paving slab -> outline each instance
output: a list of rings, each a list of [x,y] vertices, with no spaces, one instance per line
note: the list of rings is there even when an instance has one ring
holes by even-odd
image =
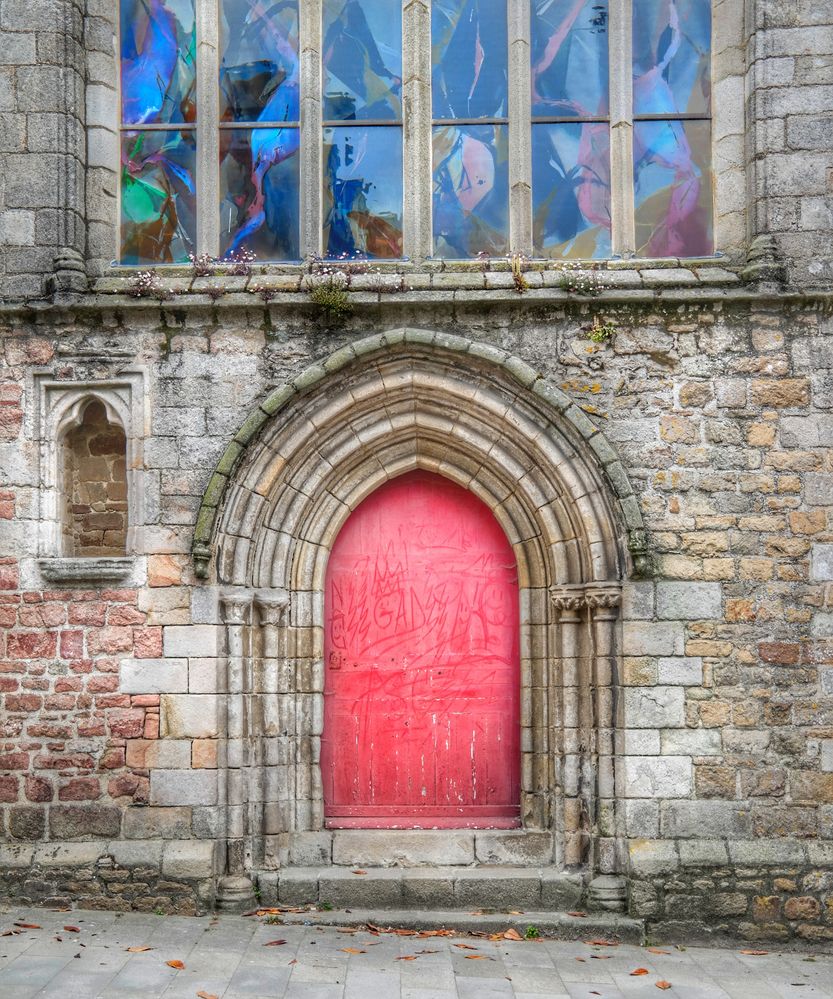
[[[770,949],[758,956],[741,954],[746,947],[665,946],[649,948],[624,942],[615,946],[591,945],[598,934],[586,931],[581,939],[495,940],[464,933],[438,937],[404,936],[336,925],[339,913],[283,914],[297,923],[267,924],[262,918],[231,916],[190,918],[128,913],[57,912],[43,909],[0,909],[0,932],[19,931],[0,938],[0,998],[5,999],[194,999],[199,991],[223,999],[656,999],[660,994],[670,999],[833,999],[833,954],[830,947],[806,947],[803,951]],[[492,914],[488,926],[507,923],[508,917]],[[37,924],[38,929],[15,928],[14,922]],[[657,992],[658,981],[671,982],[669,990]],[[471,917],[482,932],[485,917]],[[166,961],[182,961],[183,969],[171,968]],[[327,926],[318,924],[318,915],[328,916]],[[648,974],[632,975],[636,968],[645,968]],[[79,927],[77,933],[63,929],[67,925]],[[127,948],[150,947],[141,953]]]

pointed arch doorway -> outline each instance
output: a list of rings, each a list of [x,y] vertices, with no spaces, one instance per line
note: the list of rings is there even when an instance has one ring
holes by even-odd
[[[325,823],[330,828],[510,828],[520,825],[520,641],[518,573],[513,549],[490,509],[471,492],[435,473],[414,470],[382,485],[354,510],[342,528],[331,550],[325,581],[325,642],[324,721],[321,760]]]

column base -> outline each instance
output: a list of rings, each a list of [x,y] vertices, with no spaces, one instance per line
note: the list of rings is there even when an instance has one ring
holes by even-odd
[[[593,879],[588,886],[588,907],[595,910],[603,910],[613,912],[625,912],[627,896],[627,882],[624,877],[617,875],[600,875]]]
[[[236,914],[252,910],[258,906],[252,882],[249,878],[241,875],[232,875],[221,878],[218,883],[215,903],[215,907],[218,912]]]

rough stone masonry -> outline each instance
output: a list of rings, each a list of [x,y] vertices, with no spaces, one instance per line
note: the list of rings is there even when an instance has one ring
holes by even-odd
[[[4,300],[0,308],[0,895],[21,902],[72,902],[91,908],[196,913],[258,886],[263,897],[328,902],[322,886],[352,867],[421,871],[450,908],[471,902],[461,889],[479,869],[521,871],[531,907],[626,906],[630,915],[667,931],[729,932],[751,939],[833,940],[833,313],[831,309],[831,16],[824,4],[746,0],[739,34],[716,39],[731,67],[722,99],[737,123],[716,146],[716,158],[742,241],[717,259],[596,262],[593,294],[569,292],[559,263],[526,262],[522,284],[506,262],[380,264],[379,273],[344,266],[344,298],[322,306],[316,265],[255,267],[253,274],[196,276],[187,268],[163,268],[147,289],[105,262],[114,257],[114,158],[103,94],[115,78],[111,4],[77,0],[0,1],[0,236]],[[439,470],[488,497],[517,554],[522,595],[522,828],[518,831],[327,830],[323,819],[319,759],[323,694],[321,575],[332,533],[369,485],[411,466]],[[124,447],[124,480],[113,449],[105,463],[116,510],[107,508],[107,486],[69,497],[66,470],[90,404],[111,426],[108,448]],[[66,547],[72,513],[114,531],[106,553]],[[390,875],[392,905],[420,878]]]

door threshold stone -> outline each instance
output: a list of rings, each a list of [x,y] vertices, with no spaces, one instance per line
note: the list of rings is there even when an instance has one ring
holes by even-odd
[[[580,873],[567,872],[555,867],[478,866],[466,868],[448,866],[428,868],[378,867],[357,870],[344,867],[291,867],[259,873],[257,879],[263,905],[328,905],[338,909],[349,908],[466,910],[492,909],[499,910],[524,909],[555,912],[579,909],[586,892],[585,877]]]

